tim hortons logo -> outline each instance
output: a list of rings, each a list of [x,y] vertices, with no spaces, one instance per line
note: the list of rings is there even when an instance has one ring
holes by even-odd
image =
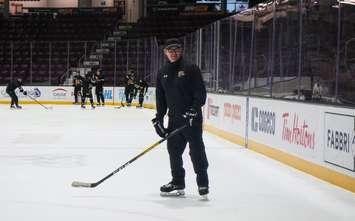
[[[299,116],[295,113],[291,118],[289,113],[283,113],[282,118],[283,118],[282,139],[292,144],[306,148],[313,149],[315,148],[315,133],[310,127],[308,123],[304,120],[302,121]]]

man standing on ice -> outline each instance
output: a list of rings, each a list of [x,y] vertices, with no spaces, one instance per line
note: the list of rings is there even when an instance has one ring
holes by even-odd
[[[202,124],[203,120],[201,108],[205,103],[206,97],[206,91],[200,69],[196,66],[185,61],[182,57],[182,45],[178,39],[168,39],[165,44],[164,53],[168,60],[167,64],[160,69],[157,76],[156,91],[156,107],[157,111],[156,116],[152,121],[156,131],[159,136],[164,137],[170,132],[180,127],[185,124],[189,125],[183,132],[168,139],[167,146],[170,160],[170,164],[172,179],[168,184],[163,185],[160,189],[163,196],[176,195],[184,195],[185,181],[185,173],[182,156],[188,142],[189,144],[189,152],[196,175],[196,180],[199,194],[205,198],[209,192],[209,181],[207,172],[208,164],[204,143],[202,137]],[[169,119],[168,124],[168,128],[164,128],[163,120],[167,112]]]

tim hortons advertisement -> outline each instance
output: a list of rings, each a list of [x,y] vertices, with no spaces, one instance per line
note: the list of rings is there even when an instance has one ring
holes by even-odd
[[[282,115],[282,134],[281,136],[283,141],[286,141],[287,143],[297,145],[295,146],[303,148],[314,149],[315,148],[316,138],[314,127],[313,129],[310,124],[301,114],[289,112],[284,112]]]
[[[355,171],[355,133],[355,116],[332,113],[327,112],[325,115],[324,141],[324,160],[329,163],[334,164],[352,171]]]

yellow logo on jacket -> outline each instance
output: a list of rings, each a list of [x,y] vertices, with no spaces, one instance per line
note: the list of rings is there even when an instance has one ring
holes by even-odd
[[[180,71],[179,70],[178,75],[179,78],[185,76],[186,75],[184,71]]]

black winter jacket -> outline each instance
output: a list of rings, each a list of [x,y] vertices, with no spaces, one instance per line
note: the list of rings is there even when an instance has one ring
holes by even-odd
[[[202,119],[201,107],[205,104],[206,98],[206,89],[202,77],[200,69],[195,65],[187,63],[182,59],[172,63],[168,63],[159,70],[157,78],[156,93],[156,98],[157,118],[161,120],[168,111],[168,117],[179,118],[190,108],[194,108],[198,112],[198,117]]]
[[[9,91],[15,91],[18,87],[22,93],[23,91],[22,84],[23,83],[17,80],[11,80],[8,84],[6,88],[7,93]]]

